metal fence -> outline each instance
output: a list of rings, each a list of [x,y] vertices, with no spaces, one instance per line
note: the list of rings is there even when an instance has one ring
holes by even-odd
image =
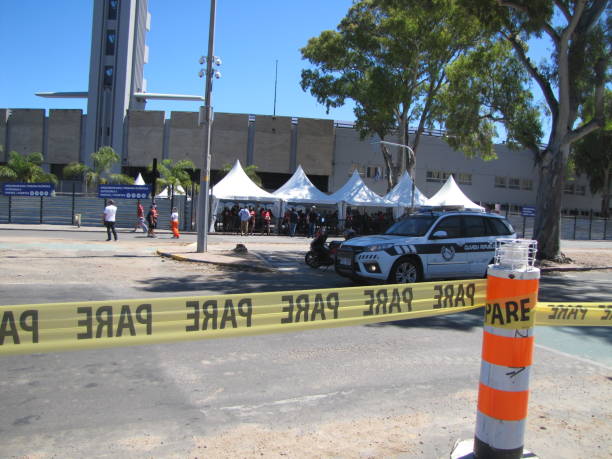
[[[76,220],[74,216],[79,215],[81,226],[102,226],[103,212],[107,200],[93,195],[78,193],[58,193],[54,197],[36,197],[0,196],[0,223],[74,225]],[[118,208],[116,217],[117,227],[127,228],[135,226],[137,220],[136,213],[137,199],[114,199]],[[180,218],[180,227],[184,230],[192,230],[195,223],[195,205],[185,196],[175,196],[173,204],[178,210]],[[158,229],[170,229],[171,199],[158,199],[155,200],[159,211]],[[141,200],[146,214],[150,201]]]
[[[75,221],[75,215],[80,215],[81,226],[101,226],[105,200],[94,195],[79,193],[58,193],[52,197],[32,197],[0,196],[0,223],[73,225]],[[612,239],[612,224],[608,218],[572,216],[562,216],[560,229],[561,239],[572,240],[603,240]],[[184,196],[174,196],[174,205],[178,210],[180,217],[180,228],[185,231],[195,229],[197,209],[196,202]],[[115,201],[117,205],[117,226],[125,228],[134,227],[136,222],[136,199],[120,199]],[[507,217],[516,230],[517,236],[524,238],[533,238],[534,217],[525,217],[518,214],[508,214]],[[171,199],[157,199],[156,200],[159,212],[158,229],[170,229]],[[217,216],[216,230],[222,231],[221,216]],[[142,201],[146,212],[150,201]],[[337,222],[342,226],[342,222]]]
[[[561,216],[560,235],[561,239],[570,240],[601,240],[612,239],[612,223],[609,218],[572,216]],[[535,217],[525,217],[518,214],[510,214],[506,216],[513,226],[516,232],[518,237],[527,238],[533,238],[534,225]]]

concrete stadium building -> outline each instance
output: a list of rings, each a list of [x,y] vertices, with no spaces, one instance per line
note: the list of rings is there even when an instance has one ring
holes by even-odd
[[[153,159],[189,159],[201,168],[205,130],[198,122],[199,113],[186,111],[150,111],[145,109],[147,99],[202,100],[201,96],[147,93],[144,67],[148,58],[146,36],[151,20],[146,0],[95,0],[94,5],[88,91],[37,94],[43,97],[87,98],[87,115],[76,109],[0,109],[0,145],[4,147],[0,162],[5,162],[9,150],[24,153],[43,152],[46,169],[60,177],[64,166],[73,161],[89,163],[91,153],[106,145],[111,145],[121,158],[121,171],[134,177],[152,163]],[[359,135],[352,125],[323,119],[228,113],[216,113],[213,122],[211,175],[213,184],[222,166],[239,159],[243,165],[257,165],[265,188],[273,190],[281,186],[300,164],[315,185],[323,191],[333,192],[343,185],[356,168],[368,186],[381,195],[387,192],[382,155],[372,144],[373,139],[360,140]],[[415,183],[426,196],[432,196],[451,173],[469,199],[486,205],[500,204],[503,209],[518,210],[521,206],[535,206],[538,181],[532,154],[527,151],[512,152],[504,145],[496,146],[498,160],[486,161],[466,158],[463,153],[452,150],[444,140],[442,132],[428,132],[422,138],[417,154]],[[585,214],[600,211],[601,196],[591,194],[586,176],[567,182],[563,202],[564,213]]]

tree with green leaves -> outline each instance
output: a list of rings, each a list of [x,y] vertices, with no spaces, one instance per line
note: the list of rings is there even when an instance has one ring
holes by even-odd
[[[356,125],[362,138],[376,134],[381,140],[397,132],[401,143],[412,148],[401,150],[399,167],[395,168],[391,156],[385,144],[381,144],[389,190],[395,183],[397,178],[405,169],[413,176],[416,160],[415,154],[424,129],[433,127],[437,95],[446,80],[446,66],[473,47],[482,37],[478,22],[458,7],[455,0],[361,0],[352,6],[335,31],[325,31],[313,39],[301,50],[303,58],[308,60],[315,68],[302,70],[301,87],[308,91],[328,109],[341,106],[350,98],[355,104]],[[414,136],[410,137],[409,124],[417,124]]]
[[[490,33],[490,44],[475,49],[473,54],[461,59],[449,71],[449,81],[444,100],[444,120],[452,146],[478,153],[491,153],[496,122],[503,123],[511,145],[526,147],[533,152],[539,175],[534,233],[538,243],[538,257],[546,259],[563,259],[560,249],[560,218],[566,168],[571,145],[604,125],[603,94],[608,75],[611,46],[610,31],[610,14],[601,17],[608,4],[606,0],[459,0],[466,10],[479,19],[482,30]],[[547,39],[552,47],[551,58],[538,64],[529,57],[529,41]],[[594,100],[594,115],[587,123],[581,123],[579,113],[589,96]],[[529,84],[536,84],[543,93],[545,108],[541,108],[530,94]],[[549,116],[551,128],[546,140],[541,124],[544,116]],[[465,79],[468,73],[474,77]]]
[[[104,146],[91,155],[92,161],[92,168],[86,165],[78,162],[73,162],[64,167],[63,172],[63,176],[67,179],[73,179],[84,180],[88,187],[93,185],[110,183],[115,184],[134,184],[134,179],[124,174],[116,174],[110,172],[113,166],[121,160],[112,147]]]
[[[570,159],[576,173],[584,173],[589,179],[591,193],[601,193],[602,197],[601,206],[601,213],[604,218],[610,217],[610,199],[612,192],[612,93],[611,89],[606,89],[604,100],[604,111],[606,122],[605,128],[590,133],[572,145],[572,153]],[[581,117],[585,122],[589,122],[593,115],[592,98],[586,105]]]
[[[8,160],[6,165],[0,165],[0,180],[28,183],[39,183],[50,182],[54,184],[58,183],[57,177],[53,174],[45,172],[41,166],[44,161],[43,155],[37,152],[26,155],[23,155],[15,151],[8,152]]]
[[[171,159],[164,159],[158,164],[157,168],[160,176],[156,181],[156,190],[153,190],[154,195],[158,193],[158,190],[164,187],[168,187],[171,199],[171,208],[173,208],[175,191],[179,185],[185,190],[190,190],[192,183],[192,175],[195,171],[196,168],[194,163],[189,160],[179,160],[175,162]],[[147,169],[150,173],[153,169],[152,164]]]
[[[261,178],[257,173],[258,166],[254,165],[249,165],[242,167],[245,173],[257,186],[262,187],[262,182]],[[223,165],[221,169],[222,173],[219,178],[221,179],[233,168],[232,164],[227,163]]]

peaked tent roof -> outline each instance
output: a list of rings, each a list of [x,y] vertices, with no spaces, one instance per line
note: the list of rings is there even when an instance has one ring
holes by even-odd
[[[356,169],[347,182],[338,190],[329,197],[339,202],[342,201],[350,205],[357,206],[395,207],[398,204],[391,202],[380,196],[366,186]]]
[[[319,190],[310,180],[306,175],[300,164],[290,179],[272,194],[286,202],[299,203],[328,204],[336,204],[337,201],[333,199],[328,195]]]
[[[485,209],[471,201],[461,190],[454,180],[452,174],[438,192],[424,203],[425,206],[462,206],[466,209],[470,209],[484,211]]]
[[[160,193],[155,196],[157,198],[168,198],[169,196],[169,187],[165,187]],[[175,196],[180,195],[186,195],[185,191],[181,185],[177,185],[174,190],[174,194]]]
[[[144,179],[143,178],[141,174],[142,173],[138,173],[138,175],[136,179],[135,180],[134,185],[145,185]]]
[[[279,201],[279,198],[257,186],[247,175],[244,171],[238,159],[232,168],[223,179],[216,184],[212,189],[212,195],[218,199],[245,201],[255,201],[274,202]]]
[[[408,207],[422,205],[427,201],[427,197],[421,193],[421,191],[414,185],[414,201],[412,200],[413,186],[414,182],[406,170],[397,183],[393,188],[384,198],[402,207]]]

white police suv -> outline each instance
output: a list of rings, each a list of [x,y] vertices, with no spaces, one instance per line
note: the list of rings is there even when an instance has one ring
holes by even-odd
[[[427,211],[411,215],[395,223],[382,235],[367,236],[354,238],[342,243],[337,253],[335,268],[337,273],[356,280],[365,279],[384,281],[391,283],[409,283],[438,278],[462,278],[483,277],[486,273],[488,265],[493,262],[495,242],[497,238],[509,238],[516,237],[514,230],[508,221],[499,215],[466,211]]]

